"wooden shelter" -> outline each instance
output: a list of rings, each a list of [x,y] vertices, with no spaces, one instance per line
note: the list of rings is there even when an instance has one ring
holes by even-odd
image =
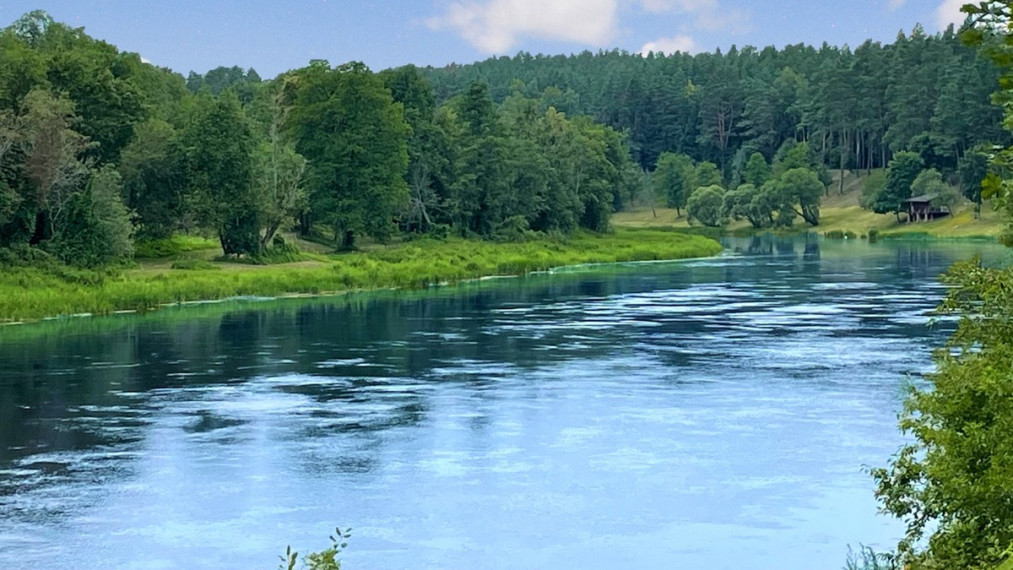
[[[950,215],[949,207],[932,207],[932,201],[937,197],[932,195],[924,195],[906,199],[901,204],[908,214],[908,223],[924,221],[929,221]]]

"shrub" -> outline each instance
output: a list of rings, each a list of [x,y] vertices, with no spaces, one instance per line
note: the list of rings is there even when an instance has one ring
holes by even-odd
[[[690,196],[686,206],[688,215],[691,219],[695,219],[705,226],[710,227],[719,227],[724,225],[723,213],[724,207],[724,189],[716,184],[696,189]]]
[[[169,238],[154,240],[142,241],[135,244],[134,249],[134,258],[151,259],[174,257],[187,252],[219,248],[220,244],[215,240],[198,236],[180,235],[175,235]]]
[[[1008,285],[1013,279],[1013,269],[990,269],[977,259],[955,265],[942,280],[950,289],[939,312],[959,317],[957,328],[945,347],[934,354],[936,371],[927,376],[929,387],[911,387],[900,418],[900,429],[911,437],[885,468],[872,469],[882,510],[903,519],[907,531],[897,548],[903,562],[914,568],[994,568],[1008,558],[1013,539],[1013,479],[1009,476],[1013,455],[1013,400],[1010,380],[1013,376],[1013,296]]]
[[[221,267],[205,259],[193,258],[191,259],[182,259],[177,261],[172,264],[171,268],[178,270],[220,270]]]

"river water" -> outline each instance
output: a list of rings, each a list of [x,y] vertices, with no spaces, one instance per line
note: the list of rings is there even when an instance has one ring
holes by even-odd
[[[232,304],[164,311],[149,316],[75,320],[0,330],[0,567],[43,569],[275,568],[287,543],[302,551],[323,548],[334,526],[353,527],[344,568],[645,568],[813,569],[842,567],[848,546],[891,547],[901,532],[900,524],[879,515],[865,466],[882,466],[903,441],[895,425],[905,386],[931,370],[930,352],[948,335],[947,322],[928,328],[929,312],[945,292],[936,277],[953,262],[980,251],[1000,257],[997,246],[759,238],[727,241],[728,252],[714,259],[590,268],[415,292],[391,292],[332,299]]]

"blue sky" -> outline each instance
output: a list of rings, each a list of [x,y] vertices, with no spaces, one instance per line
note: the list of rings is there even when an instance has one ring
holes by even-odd
[[[857,46],[866,39],[891,43],[900,30],[909,31],[919,22],[931,33],[961,19],[958,10],[963,0],[791,0],[775,2],[751,0],[287,0],[0,0],[0,25],[5,26],[33,8],[46,10],[57,20],[79,28],[126,51],[138,52],[147,60],[185,74],[191,70],[204,72],[219,65],[253,67],[265,78],[306,64],[312,59],[328,59],[333,65],[353,60],[362,61],[375,70],[406,64],[442,66],[451,63],[467,63],[495,55],[512,55],[519,51],[553,54],[618,47],[636,53],[644,50],[701,52],[737,45],[835,44]]]

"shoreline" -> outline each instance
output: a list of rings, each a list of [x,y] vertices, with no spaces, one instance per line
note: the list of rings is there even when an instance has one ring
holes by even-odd
[[[582,233],[562,238],[544,238],[518,243],[500,243],[461,239],[409,241],[368,252],[333,254],[311,266],[291,264],[253,266],[217,261],[212,269],[193,270],[140,268],[125,270],[109,277],[92,272],[71,271],[70,277],[40,267],[7,267],[0,278],[0,329],[15,326],[119,314],[141,314],[169,307],[211,304],[240,300],[272,300],[339,296],[368,291],[422,289],[462,283],[467,281],[514,277],[587,265],[653,261],[673,261],[717,255],[724,248],[713,239],[676,231],[617,228],[614,233],[601,235]]]

